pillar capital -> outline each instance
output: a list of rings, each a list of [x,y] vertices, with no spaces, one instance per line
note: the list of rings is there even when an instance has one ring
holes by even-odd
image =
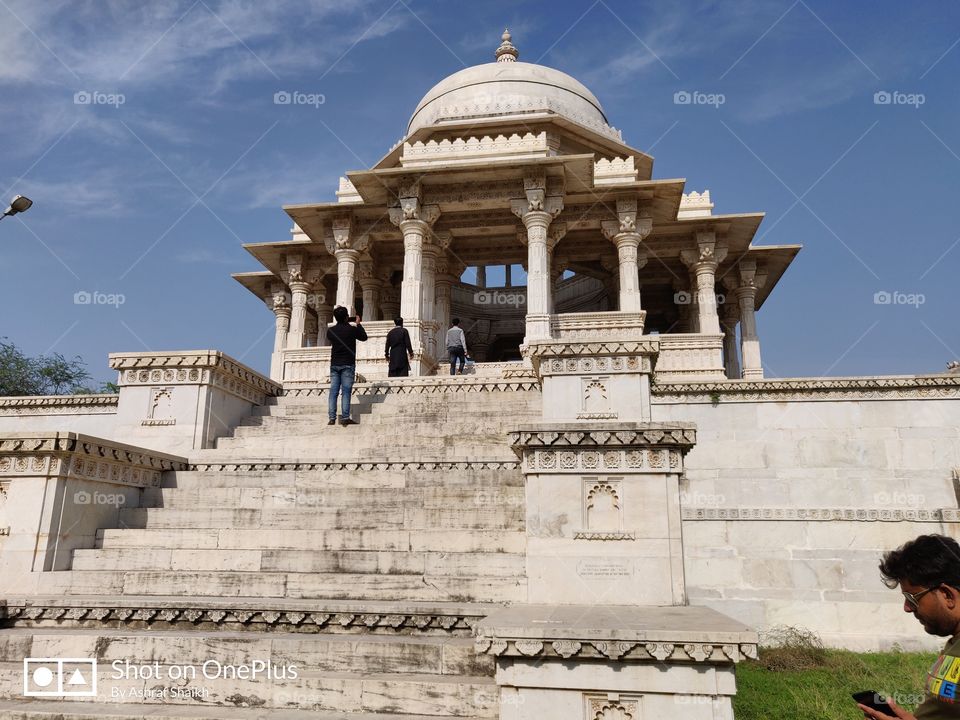
[[[726,244],[716,240],[715,232],[697,232],[693,248],[686,248],[681,251],[681,261],[694,272],[698,274],[705,272],[714,273],[721,262],[726,258],[728,251]]]

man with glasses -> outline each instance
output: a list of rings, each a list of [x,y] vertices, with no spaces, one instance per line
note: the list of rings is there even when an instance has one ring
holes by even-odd
[[[952,538],[941,535],[923,535],[884,555],[879,567],[885,584],[892,589],[899,586],[902,593],[904,611],[913,614],[929,634],[950,638],[927,674],[925,699],[913,715],[902,709],[891,700],[886,700],[896,715],[879,712],[857,703],[866,718],[877,720],[937,720],[960,717],[960,588],[960,545]]]

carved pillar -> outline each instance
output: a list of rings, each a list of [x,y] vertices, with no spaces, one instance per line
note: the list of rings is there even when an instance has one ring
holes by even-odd
[[[477,270],[476,285],[480,288],[486,288],[487,284],[486,275],[486,266],[482,265],[478,265]]]
[[[282,370],[281,351],[286,347],[291,315],[291,308],[287,301],[285,292],[274,293],[272,307],[276,320],[275,338],[270,375],[271,379],[278,382],[282,382]]]
[[[619,260],[606,257],[601,258],[601,265],[608,274],[603,283],[607,296],[608,311],[615,311],[619,309]]]
[[[307,294],[310,284],[303,278],[306,270],[302,257],[298,255],[291,255],[286,258],[286,281],[291,293],[291,311],[289,328],[285,345],[289,348],[300,348],[305,346],[306,330]]]
[[[527,308],[525,344],[537,340],[550,338],[551,334],[549,311],[551,303],[550,275],[548,245],[555,242],[548,232],[551,223],[563,208],[562,192],[547,197],[547,185],[545,173],[527,175],[524,179],[525,198],[511,200],[511,209],[523,222],[526,229],[526,240],[528,251]]]
[[[352,215],[348,215],[332,220],[332,236],[325,239],[326,246],[331,255],[335,256],[337,263],[337,278],[336,305],[346,307],[352,316],[355,312],[356,274],[358,260],[361,252],[365,251],[370,243],[367,235],[356,235]]]
[[[327,292],[323,289],[313,294],[314,302],[314,307],[317,318],[317,329],[316,346],[321,347],[328,345],[326,333],[329,326],[332,321],[332,312],[333,308],[327,298]]]
[[[400,313],[407,325],[415,351],[419,353],[424,345],[420,327],[422,319],[423,305],[423,248],[429,233],[430,227],[440,215],[439,206],[422,204],[422,194],[419,181],[410,179],[401,183],[399,195],[399,206],[389,209],[390,220],[399,227],[404,236],[404,263],[401,290]]]
[[[444,340],[445,332],[449,328],[451,319],[451,297],[452,287],[466,268],[462,263],[447,252],[439,254],[436,267],[435,304],[435,311],[434,316],[438,325],[437,336],[437,351],[442,354],[444,350]],[[467,342],[472,355],[476,357],[473,345]]]
[[[724,334],[723,344],[724,352],[724,362],[727,378],[732,379],[739,379],[741,375],[739,356],[739,351],[737,343],[736,329],[739,318],[738,304],[731,299],[724,303],[721,323]]]
[[[400,315],[400,296],[397,288],[390,286],[386,286],[381,289],[380,296],[381,308],[383,319],[388,320],[392,320]]]
[[[504,267],[504,287],[512,287],[512,265],[506,264]]]
[[[384,319],[380,317],[380,299],[381,281],[374,272],[374,263],[368,260],[359,263],[359,281],[362,293],[364,320],[373,321]]]
[[[619,272],[619,311],[624,312],[638,312],[642,309],[639,282],[639,271],[646,263],[646,253],[639,245],[652,229],[652,219],[648,217],[637,219],[637,201],[633,199],[616,201],[618,220],[602,222],[602,230],[605,236],[615,244],[618,252]]]
[[[759,338],[757,332],[755,313],[756,292],[765,283],[766,273],[757,270],[756,262],[752,260],[742,260],[738,267],[740,279],[739,286],[735,292],[739,306],[741,327],[741,343],[742,375],[744,379],[757,378],[763,377]]]
[[[698,324],[698,332],[708,334],[720,334],[720,329],[716,298],[716,271],[719,264],[726,257],[727,249],[723,244],[716,241],[715,233],[711,231],[696,232],[696,249],[686,249],[681,251],[681,258],[696,276],[696,296]]]

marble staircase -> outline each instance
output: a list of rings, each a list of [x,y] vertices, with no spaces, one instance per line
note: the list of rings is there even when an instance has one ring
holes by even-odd
[[[144,490],[141,506],[121,509],[119,526],[99,530],[95,548],[74,550],[71,569],[40,574],[35,595],[6,598],[6,629],[0,635],[0,718],[166,717],[175,718],[326,718],[353,717],[394,718],[497,717],[499,702],[492,657],[474,652],[473,627],[494,608],[526,600],[524,479],[504,434],[510,425],[535,419],[540,409],[539,392],[516,382],[495,390],[459,378],[470,390],[439,380],[427,391],[404,392],[405,384],[380,383],[377,392],[356,395],[353,427],[327,426],[324,392],[276,399],[260,408],[213,448],[192,454],[188,469],[164,472],[161,487]],[[101,690],[96,698],[51,703],[21,699],[22,657],[97,658]],[[259,661],[299,666],[296,679],[162,681],[112,677],[112,662],[198,667],[211,658],[227,664]],[[206,690],[204,697],[175,690],[181,685]],[[151,689],[164,688],[177,696],[151,697]]]

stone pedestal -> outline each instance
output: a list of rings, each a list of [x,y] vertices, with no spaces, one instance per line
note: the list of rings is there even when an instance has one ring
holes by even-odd
[[[186,459],[77,433],[48,431],[7,433],[0,437],[0,502],[0,574],[5,591],[31,592],[37,572],[69,569],[73,550],[94,547],[98,529],[119,527],[119,513],[122,508],[139,507],[143,488],[160,486],[162,471],[186,469]]]
[[[543,418],[550,421],[599,420],[645,421],[650,419],[650,377],[658,346],[657,340],[643,335],[645,312],[606,312],[556,315],[551,318],[552,339],[528,344],[526,351],[543,385]]]
[[[529,601],[535,603],[608,603],[650,605],[681,605],[686,603],[682,549],[679,482],[683,469],[683,457],[696,443],[693,425],[608,422],[525,425],[510,433],[512,446],[520,458],[526,486],[527,568]]]
[[[247,416],[255,405],[262,405],[269,397],[281,394],[282,386],[220,352],[211,350],[161,353],[149,352],[109,354],[110,367],[118,371],[119,396],[116,434],[146,446],[167,452],[186,453],[192,450],[212,447],[216,438],[227,434]],[[296,350],[288,350],[281,352],[281,357]]]
[[[540,717],[555,720],[617,720],[655,718],[674,720],[733,720],[732,698],[735,693],[735,662],[757,656],[757,635],[749,628],[713,610],[698,607],[652,608],[592,604],[577,606],[533,605],[515,606],[494,612],[478,624],[476,650],[496,657],[501,720],[529,720]]]

